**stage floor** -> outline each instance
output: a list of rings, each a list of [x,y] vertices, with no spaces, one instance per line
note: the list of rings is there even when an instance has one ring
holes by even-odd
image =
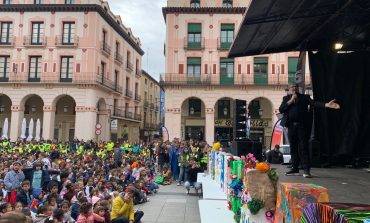
[[[311,172],[314,177],[307,179],[302,177],[303,170],[299,176],[285,176],[284,174],[286,171],[287,166],[279,165],[273,165],[274,168],[277,168],[281,182],[313,183],[327,188],[329,190],[330,200],[332,202],[359,203],[366,204],[370,204],[370,173],[363,169],[339,168],[313,168]]]

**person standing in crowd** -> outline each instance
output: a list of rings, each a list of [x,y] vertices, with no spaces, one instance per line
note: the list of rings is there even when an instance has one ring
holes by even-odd
[[[11,170],[6,174],[4,179],[4,183],[8,192],[7,197],[8,195],[8,202],[12,204],[13,204],[16,202],[16,198],[17,190],[21,185],[21,184],[25,178],[25,176],[21,168],[21,164],[19,161],[15,161],[12,166],[12,170]]]
[[[292,161],[292,169],[285,174],[288,175],[293,175],[299,173],[299,164],[301,163],[302,167],[304,171],[303,177],[308,178],[312,177],[310,171],[310,162],[309,157],[308,141],[311,130],[312,123],[310,116],[310,110],[312,107],[323,108],[340,109],[339,105],[334,99],[327,103],[316,102],[311,99],[309,95],[301,94],[299,93],[298,84],[292,84],[289,89],[290,94],[283,97],[283,100],[279,108],[280,113],[283,114],[281,125],[288,128],[288,136],[290,144],[291,153]]]
[[[179,154],[179,150],[177,141],[174,141],[169,148],[168,152],[169,156],[169,160],[171,169],[172,175],[174,181],[177,181],[179,176],[179,165],[178,160]]]
[[[31,186],[34,197],[35,197],[35,194],[39,194],[42,190],[47,190],[47,187],[50,181],[50,177],[48,171],[44,170],[43,171],[43,166],[41,162],[35,162],[32,169],[26,169],[24,170],[25,176],[25,178],[31,182]]]
[[[178,181],[178,186],[182,185],[183,182],[187,181],[188,174],[189,156],[189,149],[186,143],[187,142],[181,142],[181,146],[180,146],[178,159],[179,167],[180,171]]]
[[[157,144],[156,145],[157,161],[158,169],[158,173],[161,173],[164,165],[165,163],[165,155],[166,157],[164,146],[166,145],[164,144],[160,145],[159,143]]]
[[[267,159],[267,163],[268,162],[272,164],[282,164],[284,160],[283,159],[283,153],[279,151],[280,147],[279,145],[275,145],[273,150],[268,151],[266,155]]]

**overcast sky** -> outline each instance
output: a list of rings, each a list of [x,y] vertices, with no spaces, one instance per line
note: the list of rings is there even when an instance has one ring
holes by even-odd
[[[160,74],[164,73],[164,60],[163,49],[165,38],[165,25],[161,8],[166,5],[166,0],[108,0],[110,7],[114,14],[121,16],[124,25],[131,28],[134,35],[140,38],[142,44],[142,48],[145,52],[142,62],[142,68],[145,70],[156,79],[158,80]]]

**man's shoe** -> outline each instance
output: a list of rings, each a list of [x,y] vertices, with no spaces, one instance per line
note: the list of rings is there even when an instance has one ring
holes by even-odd
[[[295,169],[293,169],[289,171],[284,174],[287,175],[287,176],[299,174],[299,170]]]
[[[304,178],[312,178],[312,175],[309,173],[311,172],[305,171],[303,175]]]

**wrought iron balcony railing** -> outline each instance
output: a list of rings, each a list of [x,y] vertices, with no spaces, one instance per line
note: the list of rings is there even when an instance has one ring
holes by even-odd
[[[133,70],[133,64],[129,61],[127,59],[126,70],[128,70],[130,72],[134,71]]]
[[[102,42],[101,45],[101,50],[103,53],[104,54],[108,56],[112,55],[111,54],[111,48],[106,42]]]
[[[203,50],[205,47],[205,38],[202,37],[198,38],[190,39],[187,37],[185,37],[184,40],[184,49],[187,50]]]
[[[76,36],[60,35],[55,37],[55,45],[58,47],[77,47],[79,42],[79,38],[80,37]]]
[[[47,41],[45,36],[43,35],[37,36],[33,35],[29,35],[24,37],[23,45],[25,46],[32,47],[45,47],[47,45]]]
[[[133,96],[133,94],[131,90],[127,89],[126,88],[125,96],[129,97],[130,98],[134,97]]]
[[[12,36],[7,36],[9,37],[4,37],[0,38],[0,47],[9,47],[14,46],[14,44],[15,38]]]
[[[123,58],[122,56],[119,52],[115,52],[115,57],[114,57],[116,62],[120,64],[124,63],[123,62]]]

